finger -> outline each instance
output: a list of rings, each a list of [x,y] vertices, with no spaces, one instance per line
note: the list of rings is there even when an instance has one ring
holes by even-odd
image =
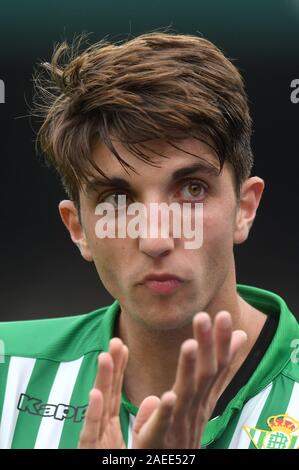
[[[197,390],[197,399],[199,399],[209,388],[217,372],[217,361],[213,330],[210,316],[204,312],[196,314],[193,320],[193,326],[194,336],[198,343],[197,366],[196,370]]]
[[[92,389],[90,393],[90,399],[88,407],[85,416],[83,428],[80,435],[79,446],[77,446],[81,449],[87,449],[96,448],[99,434],[100,430],[100,425],[102,417],[103,409],[103,400],[102,393],[96,389]]]
[[[149,449],[154,448],[167,448],[167,432],[171,425],[173,411],[175,406],[176,396],[173,391],[168,391],[162,395],[159,405],[151,415],[146,423],[141,428],[136,438],[138,443],[138,448],[145,448]]]
[[[98,360],[98,372],[96,378],[94,388],[102,392],[103,400],[103,410],[101,423],[100,434],[101,435],[106,426],[109,419],[110,407],[111,393],[113,374],[113,361],[111,355],[108,353],[104,352],[100,354]]]
[[[232,364],[234,360],[240,351],[244,346],[247,340],[247,334],[242,330],[234,330],[232,334],[230,347],[228,353],[227,366],[219,373],[211,390],[211,396],[213,397],[214,405],[211,410],[211,414],[217,401],[226,386],[226,381],[229,374],[231,374],[231,370]]]
[[[178,428],[182,426],[196,391],[196,363],[198,346],[196,339],[189,339],[184,342],[181,347],[177,370],[175,382],[173,390],[177,396],[174,414],[174,422],[173,426]]]
[[[232,334],[232,338],[230,350],[230,354],[229,361],[232,362],[242,349],[245,345],[248,339],[248,337],[245,331],[243,330],[234,330]]]
[[[115,398],[114,411],[114,415],[119,415],[120,404],[121,398],[122,389],[123,385],[124,375],[128,362],[129,352],[127,346],[123,345],[123,360],[121,365],[119,378],[117,384],[116,382],[115,394],[116,400]]]
[[[201,436],[205,423],[210,417],[222,392],[225,389],[228,376],[231,372],[231,364],[237,355],[244,346],[247,340],[247,334],[242,330],[234,330],[232,334],[228,356],[228,365],[221,370],[218,374],[210,390],[209,396],[205,398],[206,402],[206,413],[203,414],[202,407],[198,407],[196,419],[192,426],[193,430],[192,433],[194,437],[192,444],[192,448],[198,448],[200,444]]]
[[[134,433],[138,434],[143,425],[147,422],[149,418],[152,414],[158,407],[160,403],[160,399],[158,397],[154,396],[149,396],[143,400],[139,408],[133,427],[133,433]]]
[[[232,335],[232,319],[230,314],[226,311],[222,311],[217,314],[215,318],[214,325],[214,336],[216,345],[217,363],[218,369],[217,374],[221,373],[222,370],[228,365],[230,352],[231,343]]]
[[[224,368],[228,361],[229,352],[230,348],[232,323],[229,312],[221,312],[216,316],[213,327],[209,315],[204,312],[195,315],[193,322],[194,334],[199,344],[197,371],[197,392],[191,406],[189,415],[190,429],[190,440],[189,444],[190,448],[197,448],[204,428],[210,416],[210,410],[208,404],[208,398],[211,392],[213,385]]]
[[[110,342],[109,347],[109,351],[113,361],[113,374],[111,390],[110,411],[110,416],[119,416],[119,411],[122,385],[123,381],[123,375],[125,368],[127,364],[128,356],[128,349],[119,338],[113,338]]]

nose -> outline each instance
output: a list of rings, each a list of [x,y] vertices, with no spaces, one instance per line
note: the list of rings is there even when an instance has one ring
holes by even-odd
[[[165,256],[173,250],[175,245],[170,221],[169,220],[166,224],[163,215],[159,211],[159,210],[152,212],[152,208],[150,209],[150,204],[143,207],[147,210],[146,216],[145,231],[141,230],[141,235],[139,238],[139,247],[140,251],[154,258]]]
[[[168,254],[173,250],[174,246],[174,240],[171,238],[152,238],[148,237],[139,239],[139,247],[140,251],[144,253],[153,258],[157,258],[162,256],[166,256]]]

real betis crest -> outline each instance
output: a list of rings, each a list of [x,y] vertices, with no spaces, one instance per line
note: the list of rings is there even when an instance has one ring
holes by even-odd
[[[286,414],[279,414],[281,415],[272,416],[267,419],[267,423],[271,431],[263,430],[244,425],[244,428],[256,448],[261,449],[299,449],[299,434],[294,434],[299,428],[299,422]]]

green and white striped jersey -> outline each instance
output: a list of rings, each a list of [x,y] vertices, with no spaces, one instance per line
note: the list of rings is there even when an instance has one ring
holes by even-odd
[[[119,304],[116,300],[112,305],[84,315],[51,319],[0,323],[0,340],[5,352],[0,358],[0,448],[76,448],[88,401],[88,394],[93,385],[97,369],[97,359],[99,352],[108,350],[108,343],[113,334],[115,322],[120,310]],[[247,384],[240,389],[221,415],[209,421],[204,434],[202,445],[208,448],[299,448],[299,356],[298,352],[299,336],[299,325],[283,300],[277,294],[251,287],[238,285],[238,291],[245,300],[266,313],[280,317],[277,330],[269,347]],[[120,413],[122,430],[127,446],[131,448],[131,432],[137,409],[131,404],[123,392]]]

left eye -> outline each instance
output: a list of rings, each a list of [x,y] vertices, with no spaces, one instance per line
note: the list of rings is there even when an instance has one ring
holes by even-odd
[[[203,184],[195,182],[189,182],[182,187],[181,192],[184,198],[190,198],[190,196],[196,198],[204,196],[206,188],[203,185]]]

